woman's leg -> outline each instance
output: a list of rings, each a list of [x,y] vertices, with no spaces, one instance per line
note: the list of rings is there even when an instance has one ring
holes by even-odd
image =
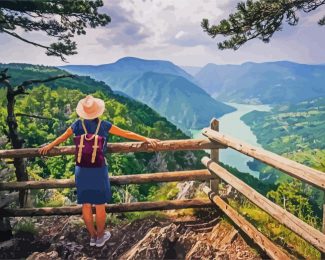
[[[97,237],[101,238],[104,234],[105,228],[106,217],[105,204],[97,204],[96,207],[96,219],[97,233]]]
[[[91,237],[96,237],[97,233],[95,228],[94,225],[92,210],[92,208],[91,204],[87,203],[86,203],[82,205],[82,213],[85,224],[89,233],[90,233]]]

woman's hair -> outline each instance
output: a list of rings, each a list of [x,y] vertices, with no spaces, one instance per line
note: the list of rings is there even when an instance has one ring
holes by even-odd
[[[85,120],[94,121],[94,120],[98,121],[99,119],[99,117],[95,117],[97,118],[89,119],[83,119]],[[80,119],[82,119],[81,116]]]

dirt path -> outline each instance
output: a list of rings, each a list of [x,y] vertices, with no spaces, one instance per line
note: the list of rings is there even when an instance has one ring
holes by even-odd
[[[112,233],[112,237],[102,248],[89,247],[89,237],[82,220],[79,216],[56,216],[52,217],[35,217],[31,218],[39,228],[38,236],[33,236],[28,233],[20,233],[13,239],[0,244],[0,259],[15,258],[40,259],[142,259],[261,259],[260,252],[252,249],[237,230],[227,222],[216,216],[206,219],[202,219],[188,216],[179,218],[170,217],[158,218],[153,216],[127,223],[122,223],[112,226],[108,224],[108,230]]]

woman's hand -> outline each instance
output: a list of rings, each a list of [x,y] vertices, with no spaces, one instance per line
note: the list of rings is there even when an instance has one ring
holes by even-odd
[[[151,144],[153,148],[156,148],[158,144],[159,141],[160,143],[160,140],[158,139],[150,138],[146,138],[146,141],[144,142],[147,142]]]
[[[49,144],[44,146],[40,148],[38,149],[40,150],[38,150],[40,154],[44,155],[48,153],[48,151],[50,151],[54,146],[51,144]]]

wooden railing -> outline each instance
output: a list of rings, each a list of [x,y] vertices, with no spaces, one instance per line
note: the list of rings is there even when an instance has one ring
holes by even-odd
[[[265,197],[222,167],[213,158],[203,157],[201,161],[213,174],[229,184],[256,205],[282,224],[307,241],[323,253],[322,260],[325,252],[325,202],[323,206],[323,233],[311,226],[307,224],[292,214]],[[245,143],[240,140],[218,132],[211,127],[202,129],[202,134],[218,144],[224,145],[237,151],[261,161],[282,171],[292,176],[310,184],[324,191],[325,189],[325,173],[298,163],[258,147]],[[269,239],[266,243],[265,237],[262,238],[261,235],[251,230],[245,230],[250,224],[246,222],[238,212],[235,213],[229,209],[229,205],[224,202],[218,194],[218,190],[215,192],[207,187],[203,190],[219,208],[223,209],[224,213],[234,220],[237,219],[237,225],[241,227],[244,232],[251,237],[256,237],[255,241],[263,248],[264,243],[270,244]],[[275,247],[269,246],[265,249],[271,258],[276,258],[283,259],[278,255],[271,254]]]
[[[192,180],[209,181],[210,185],[203,188],[209,199],[191,199],[168,201],[125,203],[105,205],[107,212],[116,212],[175,209],[209,207],[216,205],[244,232],[273,259],[289,259],[289,255],[259,231],[224,200],[220,195],[219,188],[221,181],[226,182],[252,202],[282,224],[304,239],[323,253],[325,252],[325,234],[304,222],[262,195],[219,165],[219,149],[231,148],[261,161],[324,191],[325,187],[325,173],[321,172],[255,146],[250,145],[232,137],[219,133],[219,122],[213,118],[209,128],[203,128],[202,133],[208,138],[200,139],[177,140],[161,141],[155,150],[148,144],[140,142],[108,143],[108,153],[170,151],[211,149],[210,158],[206,156],[200,159],[207,169],[199,170],[152,173],[134,175],[110,176],[111,185],[134,184],[153,182],[187,181]],[[68,206],[70,207],[42,208],[17,208],[13,209],[5,208],[0,209],[0,216],[4,217],[17,216],[58,215],[66,215],[81,214],[81,206]],[[75,182],[71,179],[64,180],[28,181],[20,182],[0,183],[0,190],[48,189],[53,188],[70,188],[75,187]],[[31,157],[40,156],[36,148],[14,150],[0,150],[0,158]],[[74,154],[74,146],[55,147],[47,156]]]

